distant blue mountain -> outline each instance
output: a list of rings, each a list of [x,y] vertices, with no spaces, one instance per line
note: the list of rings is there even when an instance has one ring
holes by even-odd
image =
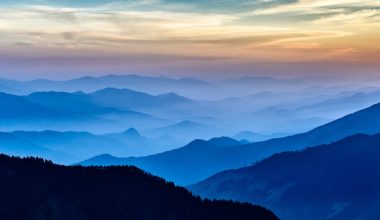
[[[314,78],[279,79],[267,77],[258,77],[254,76],[228,80],[208,82],[192,78],[177,79],[166,77],[151,77],[135,75],[107,75],[98,77],[87,76],[69,80],[52,80],[40,79],[28,81],[21,81],[0,79],[0,89],[17,94],[31,94],[24,97],[29,101],[48,107],[68,111],[73,111],[106,120],[103,124],[112,125],[99,127],[99,123],[93,123],[89,126],[80,126],[77,130],[85,130],[95,133],[119,132],[128,127],[135,127],[146,135],[145,131],[167,126],[186,120],[214,126],[210,131],[218,131],[213,135],[194,137],[208,139],[214,136],[231,135],[244,130],[252,130],[261,133],[276,133],[280,132],[293,133],[303,132],[331,121],[346,114],[368,106],[376,102],[379,95],[374,93],[376,87],[360,88],[353,86],[341,86],[325,84],[320,84],[331,80],[314,81]],[[41,124],[38,130],[50,129],[57,130],[65,130],[57,126],[45,126]],[[8,130],[20,130],[31,129],[27,127],[18,126]],[[334,102],[334,99],[341,99],[341,101]],[[356,97],[348,98],[357,93]],[[68,130],[75,127],[70,126]],[[268,138],[256,139],[263,140]]]
[[[252,164],[276,153],[292,150],[299,150],[311,146],[322,144],[327,144],[357,133],[374,134],[380,131],[380,103],[365,109],[354,113],[332,122],[316,128],[308,132],[282,138],[277,138],[262,142],[258,142],[250,144],[226,147],[219,147],[204,141],[197,141],[179,149],[147,157],[136,158],[118,159],[114,161],[104,161],[103,163],[98,158],[95,165],[110,164],[114,162],[118,164],[133,164],[157,175],[161,175],[179,184],[188,184],[197,182],[213,174],[223,170],[243,167]],[[84,162],[83,164],[88,165],[94,164],[91,159]]]
[[[200,123],[189,121],[186,120],[175,124],[163,127],[157,128],[152,130],[146,131],[147,134],[153,136],[157,136],[170,135],[179,138],[183,140],[189,140],[189,141],[193,140],[197,138],[206,138],[208,137],[217,135],[217,132],[215,126]]]
[[[104,153],[108,153],[130,155],[136,154],[137,150],[130,146],[111,138],[96,135],[86,132],[68,132],[46,131],[37,132],[17,131],[12,132],[5,132],[1,133],[0,144],[1,152],[12,155],[23,156],[37,156],[52,160],[58,163],[70,164],[81,159],[87,158],[92,155],[96,155]]]
[[[33,93],[27,96],[17,96],[4,93],[0,94],[0,104],[4,105],[0,112],[3,119],[0,123],[0,127],[5,131],[20,130],[51,130],[66,131],[70,130],[79,131],[85,130],[94,133],[112,133],[117,132],[126,127],[135,127],[146,134],[151,135],[157,138],[164,136],[173,136],[183,144],[198,137],[203,137],[208,138],[216,135],[209,131],[215,131],[211,126],[200,123],[185,121],[177,123],[179,119],[171,112],[180,112],[184,105],[192,105],[194,101],[172,93],[164,94],[155,96],[127,89],[120,89],[109,88],[88,94],[80,92],[71,93],[63,92],[39,92]],[[145,110],[173,118],[158,117],[145,113],[139,111],[146,111]],[[169,146],[174,142],[169,142],[165,144]],[[183,115],[187,115],[189,113],[184,111]]]
[[[134,90],[145,91],[149,93],[157,94],[173,92],[185,93],[193,89],[207,88],[211,85],[208,82],[194,78],[185,78],[177,79],[166,77],[154,77],[131,74],[129,75],[108,75],[96,77],[90,76],[86,76],[69,80],[61,80],[63,81],[54,80],[40,79],[28,81],[21,81],[4,79],[0,79],[0,85],[6,89],[4,92],[9,92],[14,91],[18,94],[26,94],[39,91],[50,91],[73,92],[78,91],[91,92],[109,87],[120,88],[129,88]]]
[[[68,118],[81,118],[85,117],[89,118],[89,116],[84,114],[66,111],[60,110],[55,108],[47,107],[31,102],[26,99],[22,97],[3,93],[0,93],[0,116],[4,121],[11,118],[28,119],[50,119],[54,118],[58,119],[62,119],[64,120]]]
[[[109,131],[121,130],[117,128],[132,127],[139,126],[139,129],[148,129],[154,127],[162,126],[163,124],[167,124],[166,120],[158,118],[148,114],[135,111],[125,108],[122,110],[115,107],[110,107],[105,104],[99,103],[90,95],[80,92],[71,93],[63,92],[36,92],[25,97],[26,100],[43,106],[67,111],[83,113],[104,119],[110,120],[119,123],[112,126],[105,126],[103,133],[108,133],[106,128],[113,128]],[[115,100],[115,103],[120,100]]]
[[[210,143],[217,146],[224,147],[236,146],[244,144],[246,144],[246,142],[244,141],[238,141],[234,139],[227,137],[221,137],[217,138],[213,138],[209,140],[208,139],[208,143]]]
[[[96,102],[104,106],[113,107],[125,110],[132,109],[136,110],[158,108],[166,108],[172,106],[189,103],[193,101],[191,100],[173,93],[169,94],[158,95],[156,96],[145,93],[134,91],[135,90],[126,89],[106,88],[89,94],[90,97]]]
[[[53,106],[48,106],[35,103],[22,96],[18,96],[2,93],[0,93],[0,127],[3,131],[22,130],[58,130],[62,131],[73,130],[94,130],[103,129],[98,126],[102,124],[103,128],[109,126],[113,125],[114,127],[120,125],[115,121],[98,117],[84,112],[56,108]]]
[[[193,181],[195,179],[201,179],[209,174],[209,169],[217,169],[218,160],[227,156],[220,150],[230,146],[231,143],[240,145],[240,142],[226,137],[219,139],[212,139],[208,141],[200,140],[196,140],[181,148],[150,156],[135,158],[117,158],[110,155],[101,155],[79,163],[82,165],[117,165],[132,164],[159,176],[163,177],[168,180],[173,181],[178,184],[186,184]],[[205,167],[199,168],[200,164]]]
[[[122,111],[115,108],[105,107],[97,104],[91,97],[84,93],[80,92],[73,93],[61,92],[37,92],[26,96],[26,99],[32,102],[37,103],[41,105],[60,109],[79,112],[83,112],[91,114],[96,114],[117,113],[121,113]]]
[[[51,107],[47,107],[30,101],[22,97],[3,93],[0,93],[0,116],[3,120],[14,119],[34,120],[39,119],[43,120],[48,119],[64,120],[71,119],[91,120],[95,119],[88,115],[81,112],[76,112],[63,110]]]
[[[199,183],[188,187],[194,193],[208,198],[229,199],[263,205],[274,211],[283,219],[304,220],[329,220],[366,219],[380,219],[379,207],[380,203],[380,149],[380,134],[372,136],[362,135],[352,136],[331,144],[314,147],[298,152],[287,152],[274,155],[252,166],[235,170],[223,171]]]
[[[265,91],[275,91],[280,92],[286,90],[297,88],[298,89],[304,89],[309,87],[318,85],[322,85],[326,86],[339,84],[340,79],[332,77],[317,77],[309,76],[305,77],[287,78],[279,78],[263,76],[243,76],[243,77],[226,80],[219,83],[230,89],[236,90],[249,91],[258,91],[256,92]]]
[[[241,140],[246,140],[252,142],[259,142],[264,141],[275,138],[283,137],[291,135],[292,134],[287,133],[283,133],[265,134],[260,134],[255,132],[247,131],[243,131],[233,136],[234,139]]]
[[[183,142],[184,141],[180,140],[168,135],[165,135],[154,138],[147,137],[142,135],[134,128],[130,128],[123,132],[119,133],[114,133],[102,135],[104,136],[118,141],[128,146],[133,146],[135,151],[133,155],[148,155],[158,153],[172,149],[182,146]]]
[[[0,152],[11,155],[22,156],[36,156],[45,158],[61,164],[71,164],[84,159],[101,154],[111,154],[129,156],[140,156],[149,155],[172,149],[180,146],[184,143],[169,136],[165,136],[157,138],[142,137],[136,129],[132,128],[120,133],[113,133],[101,135],[97,135],[87,132],[61,132],[48,130],[39,132],[27,131],[0,132]]]
[[[46,158],[54,158],[59,161],[68,160],[78,159],[69,153],[66,153],[53,150],[37,144],[33,142],[26,138],[21,138],[13,133],[0,132],[0,152],[11,155],[15,155],[24,157],[31,156],[43,156]]]
[[[379,102],[380,98],[380,91],[377,91],[365,93],[366,92],[356,92],[350,95],[345,95],[341,97],[338,94],[338,97],[334,97],[312,104],[308,105],[304,105],[294,109],[291,109],[293,115],[306,115],[311,116],[324,115],[324,117],[331,118],[340,117],[353,111],[356,111],[373,104]]]
[[[51,130],[66,131],[70,130],[79,131],[83,130],[98,133],[104,133],[117,132],[127,127],[136,127],[141,130],[154,128],[166,125],[172,122],[162,118],[155,117],[145,113],[130,110],[126,108],[121,110],[113,106],[104,105],[93,99],[91,95],[80,92],[71,93],[63,92],[38,92],[25,96],[19,96],[2,93],[0,93],[0,127],[3,131],[24,130]],[[125,104],[135,105],[133,101],[126,101]]]
[[[70,93],[66,92],[35,92],[25,97],[27,100],[44,106],[71,111],[82,112],[99,115],[110,114],[134,114],[134,116],[150,116],[148,115],[132,111],[126,106],[130,106],[131,109],[141,108],[141,106],[145,106],[165,104],[169,105],[187,101],[191,101],[175,94],[165,94],[154,96],[148,94],[127,89],[122,89],[109,88],[101,90],[88,94],[81,92]]]
[[[254,97],[254,99],[246,97],[240,98],[248,103],[258,103],[261,105],[261,109],[251,108],[255,110],[250,113],[250,117],[245,117],[255,122],[263,129],[269,132],[279,132],[277,131],[273,131],[272,128],[279,129],[280,132],[289,131],[292,133],[308,130],[309,129],[326,123],[358,110],[368,107],[380,101],[380,92],[376,88],[373,92],[371,89],[363,88],[358,90],[340,92],[335,94],[323,95],[324,90],[311,92],[313,94],[323,93],[319,95],[312,95],[312,97],[302,97],[302,92],[288,92],[275,94],[274,97],[265,98],[267,95],[261,93]],[[289,96],[294,97],[293,100],[282,98],[285,96]],[[253,102],[255,98],[257,101]]]

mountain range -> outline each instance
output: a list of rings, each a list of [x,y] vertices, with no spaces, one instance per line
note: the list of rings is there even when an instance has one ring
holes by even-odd
[[[182,95],[196,99],[200,99],[208,98],[219,99],[231,95],[235,96],[240,95],[248,95],[266,90],[280,91],[284,89],[292,89],[301,85],[305,88],[322,84],[327,85],[336,85],[347,84],[344,80],[327,78],[316,80],[312,77],[284,79],[267,77],[254,76],[212,81],[204,80],[192,77],[176,78],[172,78],[164,76],[147,76],[134,74],[118,75],[112,74],[101,76],[86,76],[64,80],[38,79],[25,81],[0,78],[0,92],[24,95],[38,91],[47,91],[70,92],[83,91],[89,93],[109,87],[120,88],[128,88],[133,90],[142,91],[153,94],[158,94],[174,92]]]
[[[199,183],[188,187],[193,192],[208,198],[229,199],[263,205],[276,212],[281,219],[298,220],[310,219],[310,220],[380,219],[380,212],[378,208],[380,204],[380,191],[379,187],[380,181],[380,133],[372,136],[364,135],[355,135],[331,144],[308,148],[302,151],[278,153],[249,167],[221,172]]]
[[[145,76],[133,74],[127,75],[108,75],[96,77],[91,76],[87,76],[66,80],[57,80],[41,79],[25,81],[12,80],[8,79],[0,79],[0,85],[2,85],[3,92],[9,92],[19,94],[27,94],[38,91],[47,91],[70,92],[83,91],[88,93],[107,88],[107,87],[122,88],[130,88],[134,90],[145,91],[149,93],[158,94],[179,91],[186,91],[190,89],[207,87],[209,83],[205,81],[194,78],[184,78],[176,79],[162,76],[162,77]]]
[[[82,112],[72,111],[50,107],[29,101],[23,97],[2,93],[0,93],[0,127],[3,131],[12,130],[38,130],[42,128],[56,130],[62,129],[63,126],[68,130],[73,130],[80,129],[84,130],[90,127],[96,128],[98,124],[103,124],[103,126],[108,126],[111,124],[117,124],[117,123],[91,115]]]
[[[282,133],[266,134],[262,134],[254,132],[248,131],[242,131],[232,137],[233,138],[237,140],[245,140],[251,142],[259,142],[269,140],[275,138],[277,138],[289,136],[292,134],[286,133]]]
[[[225,147],[216,146],[206,141],[198,140],[192,142],[184,147],[154,155],[144,157],[130,158],[119,158],[108,155],[104,155],[89,159],[81,163],[84,165],[97,165],[128,164],[135,165],[156,175],[161,176],[180,185],[186,185],[197,182],[223,170],[244,167],[266,158],[276,153],[294,150],[300,150],[304,148],[321,144],[327,144],[351,135],[360,133],[369,134],[374,134],[380,132],[380,103],[354,113],[314,129],[308,132],[281,138],[277,138],[266,141]]]
[[[0,149],[2,153],[19,156],[39,156],[53,161],[60,164],[71,164],[90,157],[105,153],[129,156],[133,155],[137,156],[148,155],[171,149],[183,143],[169,136],[164,136],[156,138],[150,138],[140,135],[136,129],[132,128],[120,133],[112,133],[101,135],[97,135],[87,132],[77,132],[71,131],[67,132],[51,131],[24,131],[0,132]]]
[[[219,136],[230,136],[246,130],[269,134],[282,133],[298,133],[306,131],[340,117],[346,114],[368,106],[377,102],[380,96],[377,87],[346,87],[342,86],[328,87],[315,86],[281,91],[246,89],[234,97],[232,93],[228,93],[221,99],[216,99],[208,96],[208,92],[215,92],[226,89],[224,83],[218,82],[210,83],[192,79],[170,79],[166,89],[156,93],[141,87],[131,85],[134,80],[138,79],[142,83],[146,78],[145,84],[155,88],[154,82],[165,80],[159,77],[148,77],[132,75],[111,75],[100,77],[86,77],[65,81],[40,80],[28,81],[0,80],[0,85],[4,84],[5,88],[16,83],[20,87],[33,87],[31,94],[12,96],[26,102],[17,106],[11,104],[10,109],[24,107],[33,108],[27,105],[35,104],[45,108],[34,112],[43,112],[36,118],[32,110],[28,120],[15,120],[24,116],[20,115],[11,119],[5,117],[0,124],[2,131],[30,130],[85,131],[98,134],[120,132],[131,126],[148,136],[148,132],[164,135],[175,136],[168,132],[150,132],[186,121],[199,124],[208,125],[208,128],[196,129],[175,138],[181,140],[187,137],[185,142],[199,138],[206,139]],[[198,92],[201,97],[185,96],[174,89],[178,81],[206,86],[207,92],[200,90],[196,87],[192,87],[193,93]],[[266,81],[277,84],[283,81],[290,82],[294,86],[300,80],[264,79],[249,81],[256,82]],[[84,86],[80,87],[81,83],[95,85],[96,90],[88,89]],[[219,88],[213,90],[209,86]],[[243,85],[245,80],[240,80]],[[57,116],[50,117],[53,113]]]

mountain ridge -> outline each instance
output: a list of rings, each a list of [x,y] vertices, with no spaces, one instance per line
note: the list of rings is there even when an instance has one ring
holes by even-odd
[[[0,198],[0,216],[5,219],[128,219],[170,219],[174,220],[185,219],[239,219],[275,220],[279,219],[272,212],[264,208],[243,203],[236,203],[225,201],[218,201],[202,200],[198,197],[194,197],[190,192],[183,188],[179,187],[160,178],[150,175],[135,167],[112,167],[106,168],[73,166],[69,167],[56,165],[48,161],[35,158],[29,158],[23,159],[0,155],[0,191],[4,193]]]
[[[242,145],[225,147],[221,148],[205,144],[203,148],[198,145],[197,149],[203,149],[205,152],[198,152],[192,156],[183,157],[179,156],[189,147],[187,146],[171,151],[145,157],[131,159],[127,158],[117,159],[118,163],[124,161],[124,164],[131,164],[147,170],[157,175],[162,175],[166,178],[179,184],[186,185],[197,182],[223,170],[244,167],[277,153],[288,151],[299,150],[312,146],[330,143],[351,135],[359,133],[372,134],[380,132],[380,103],[346,116],[316,128],[308,132],[281,138],[277,138],[266,141]],[[193,173],[198,172],[191,177],[182,175],[182,173]],[[86,166],[91,164],[91,159],[85,161]],[[172,171],[174,164],[176,171]],[[107,160],[106,164],[113,163]],[[96,165],[101,165],[98,160]],[[183,158],[178,161],[177,158]]]
[[[220,172],[198,183],[187,187],[193,192],[208,198],[230,199],[264,205],[275,211],[282,219],[301,220],[306,219],[315,220],[378,219],[380,215],[379,209],[374,208],[380,204],[380,191],[377,187],[380,183],[380,133],[373,135],[357,134],[329,144],[311,147],[300,151],[279,153],[258,162],[254,166]]]

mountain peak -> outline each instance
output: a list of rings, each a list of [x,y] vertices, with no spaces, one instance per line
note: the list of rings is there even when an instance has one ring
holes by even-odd
[[[207,141],[201,139],[197,139],[190,142],[190,143],[185,146],[186,147],[190,147],[201,146],[208,143]]]
[[[209,143],[213,144],[217,146],[223,147],[227,147],[241,145],[241,142],[238,141],[232,138],[224,136],[224,137],[213,138],[207,141]]]
[[[141,134],[134,128],[130,128],[126,130],[122,133],[125,135],[136,137],[141,137]]]

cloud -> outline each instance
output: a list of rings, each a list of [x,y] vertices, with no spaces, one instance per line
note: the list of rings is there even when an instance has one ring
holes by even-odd
[[[296,2],[288,4],[280,5],[268,8],[264,8],[258,9],[253,11],[252,15],[262,15],[285,14],[322,14],[337,13],[341,13],[345,11],[349,8],[361,8],[365,7],[367,8],[380,7],[380,2],[376,0],[300,0]]]
[[[92,62],[107,68],[112,65],[117,66],[148,65],[181,65],[187,62],[195,65],[216,62],[230,63],[271,62],[312,62],[317,61],[334,62],[351,61],[364,62],[373,61],[372,54],[378,54],[379,16],[378,1],[340,0],[262,1],[237,1],[239,5],[229,11],[227,7],[236,1],[224,0],[224,10],[205,10],[220,1],[211,1],[207,3],[196,1],[188,4],[178,1],[169,4],[163,1],[137,1],[117,2],[109,1],[105,4],[99,4],[88,6],[61,6],[45,4],[33,5],[4,6],[0,8],[0,48],[3,58],[39,61],[38,63],[51,62],[55,56],[54,63],[60,63],[60,60],[73,64],[73,68],[77,65],[88,65]],[[205,9],[200,10],[202,3]],[[94,54],[102,54],[95,58]]]
[[[343,25],[351,27],[356,26],[366,27],[371,26],[380,26],[380,9],[367,9],[365,10],[361,10],[353,12],[342,13],[338,13],[333,15],[327,16],[322,17],[312,22],[315,24],[318,25],[330,25],[332,24],[336,26],[341,26]]]

